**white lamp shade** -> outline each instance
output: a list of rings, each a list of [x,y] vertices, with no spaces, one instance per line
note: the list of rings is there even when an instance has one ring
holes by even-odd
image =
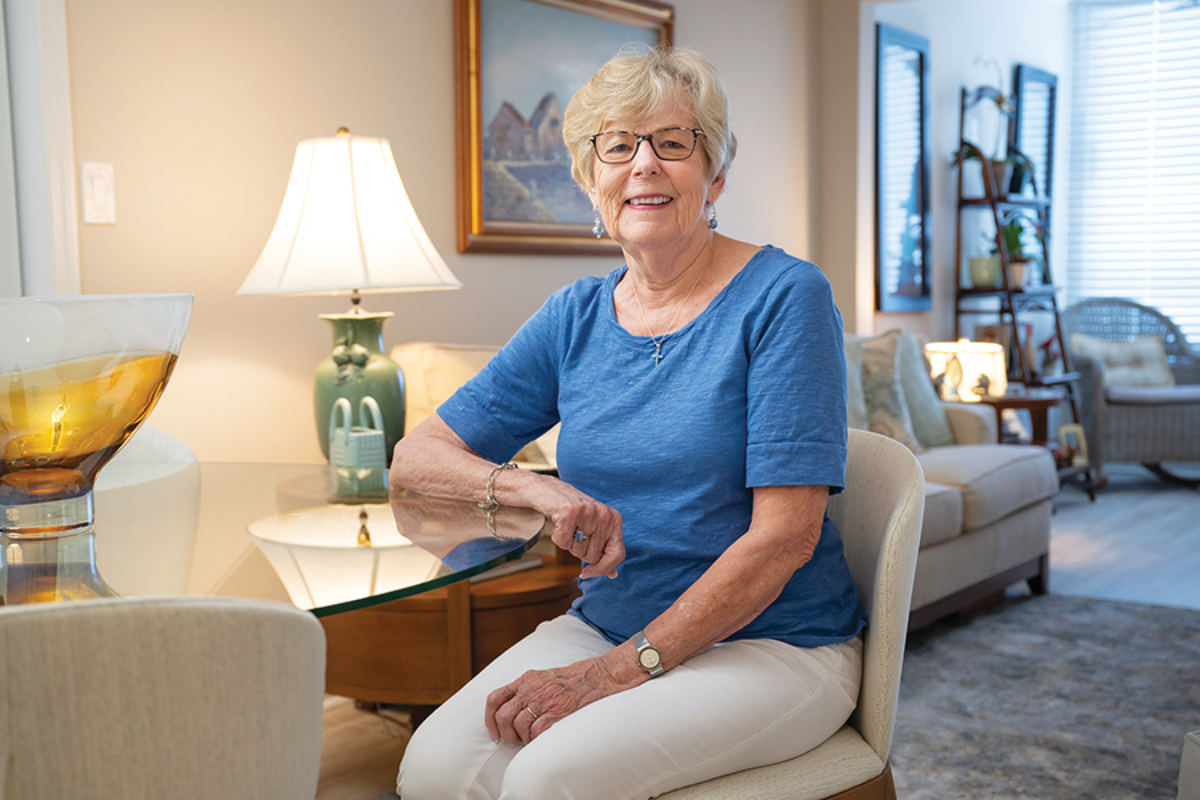
[[[303,608],[314,608],[347,602],[417,584],[437,577],[444,568],[439,558],[413,544],[399,532],[390,506],[385,504],[359,506],[333,505],[277,514],[249,525],[253,541],[266,556],[284,584],[293,602]],[[367,511],[372,547],[358,547],[359,513]]]
[[[949,400],[954,399],[969,402],[979,402],[982,396],[975,388],[980,382],[980,376],[986,376],[988,380],[987,394],[993,396],[1004,395],[1007,390],[1005,353],[1003,347],[998,343],[971,342],[964,339],[957,342],[934,342],[926,345],[925,350],[930,366],[932,377],[944,376],[941,389],[943,399]],[[951,365],[956,358],[962,373]]]
[[[388,141],[340,133],[333,137],[305,140],[298,145],[286,194],[275,226],[260,257],[241,286],[237,294],[324,294],[357,290],[366,292],[456,289],[462,286],[434,247],[418,219],[398,173]]]

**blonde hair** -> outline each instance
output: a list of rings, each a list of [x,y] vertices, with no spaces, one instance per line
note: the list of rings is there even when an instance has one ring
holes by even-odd
[[[736,139],[730,127],[728,101],[715,67],[697,52],[687,49],[626,47],[597,71],[583,88],[576,92],[565,110],[562,128],[563,137],[572,157],[572,177],[585,190],[592,188],[594,151],[589,137],[602,131],[605,124],[617,119],[630,119],[636,125],[665,110],[675,101],[682,100],[695,117],[697,125],[705,134],[698,139],[708,158],[712,179],[726,172],[736,153]]]

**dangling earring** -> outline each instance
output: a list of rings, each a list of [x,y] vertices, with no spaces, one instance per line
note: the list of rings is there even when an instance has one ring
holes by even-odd
[[[708,228],[711,230],[717,230],[718,224],[717,215],[715,209],[715,204],[709,203],[709,211]]]
[[[605,232],[601,215],[598,209],[594,209],[594,223],[592,231],[596,238],[602,238]]]

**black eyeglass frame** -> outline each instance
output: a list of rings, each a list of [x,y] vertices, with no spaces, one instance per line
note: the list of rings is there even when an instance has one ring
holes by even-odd
[[[628,163],[635,159],[640,144],[644,141],[648,142],[653,152],[659,159],[667,161],[681,161],[690,158],[695,152],[699,136],[705,135],[703,130],[684,126],[672,126],[656,130],[647,134],[636,134],[625,131],[603,131],[593,135],[589,139],[596,157],[600,162],[611,165]],[[669,131],[679,131],[685,130],[693,133],[692,147],[686,155],[679,157],[665,156],[659,152],[654,143],[653,136]],[[619,161],[607,160],[601,155],[596,140],[602,135],[623,134],[634,137],[634,144],[628,158]]]

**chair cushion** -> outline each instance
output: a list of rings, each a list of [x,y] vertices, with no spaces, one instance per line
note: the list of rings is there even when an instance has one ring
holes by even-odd
[[[931,546],[959,536],[963,528],[963,501],[961,492],[956,488],[928,481],[925,484],[925,508],[920,539],[920,548]]]
[[[934,448],[917,456],[927,481],[957,488],[962,495],[964,532],[981,528],[1018,510],[1054,496],[1059,487],[1054,461],[1048,450],[1036,446],[985,444]]]
[[[1148,386],[1109,386],[1104,393],[1109,403],[1124,405],[1167,405],[1200,403],[1200,385]]]
[[[1103,362],[1104,366],[1104,383],[1108,386],[1169,386],[1175,383],[1174,377],[1168,365],[1163,340],[1156,336],[1144,336],[1129,340],[1107,340],[1076,333],[1069,337],[1070,349],[1077,354]]]
[[[816,748],[788,761],[735,773],[659,795],[657,800],[728,800],[732,798],[754,798],[758,800],[822,800],[875,778],[883,772],[884,766],[878,755],[849,724]]]

